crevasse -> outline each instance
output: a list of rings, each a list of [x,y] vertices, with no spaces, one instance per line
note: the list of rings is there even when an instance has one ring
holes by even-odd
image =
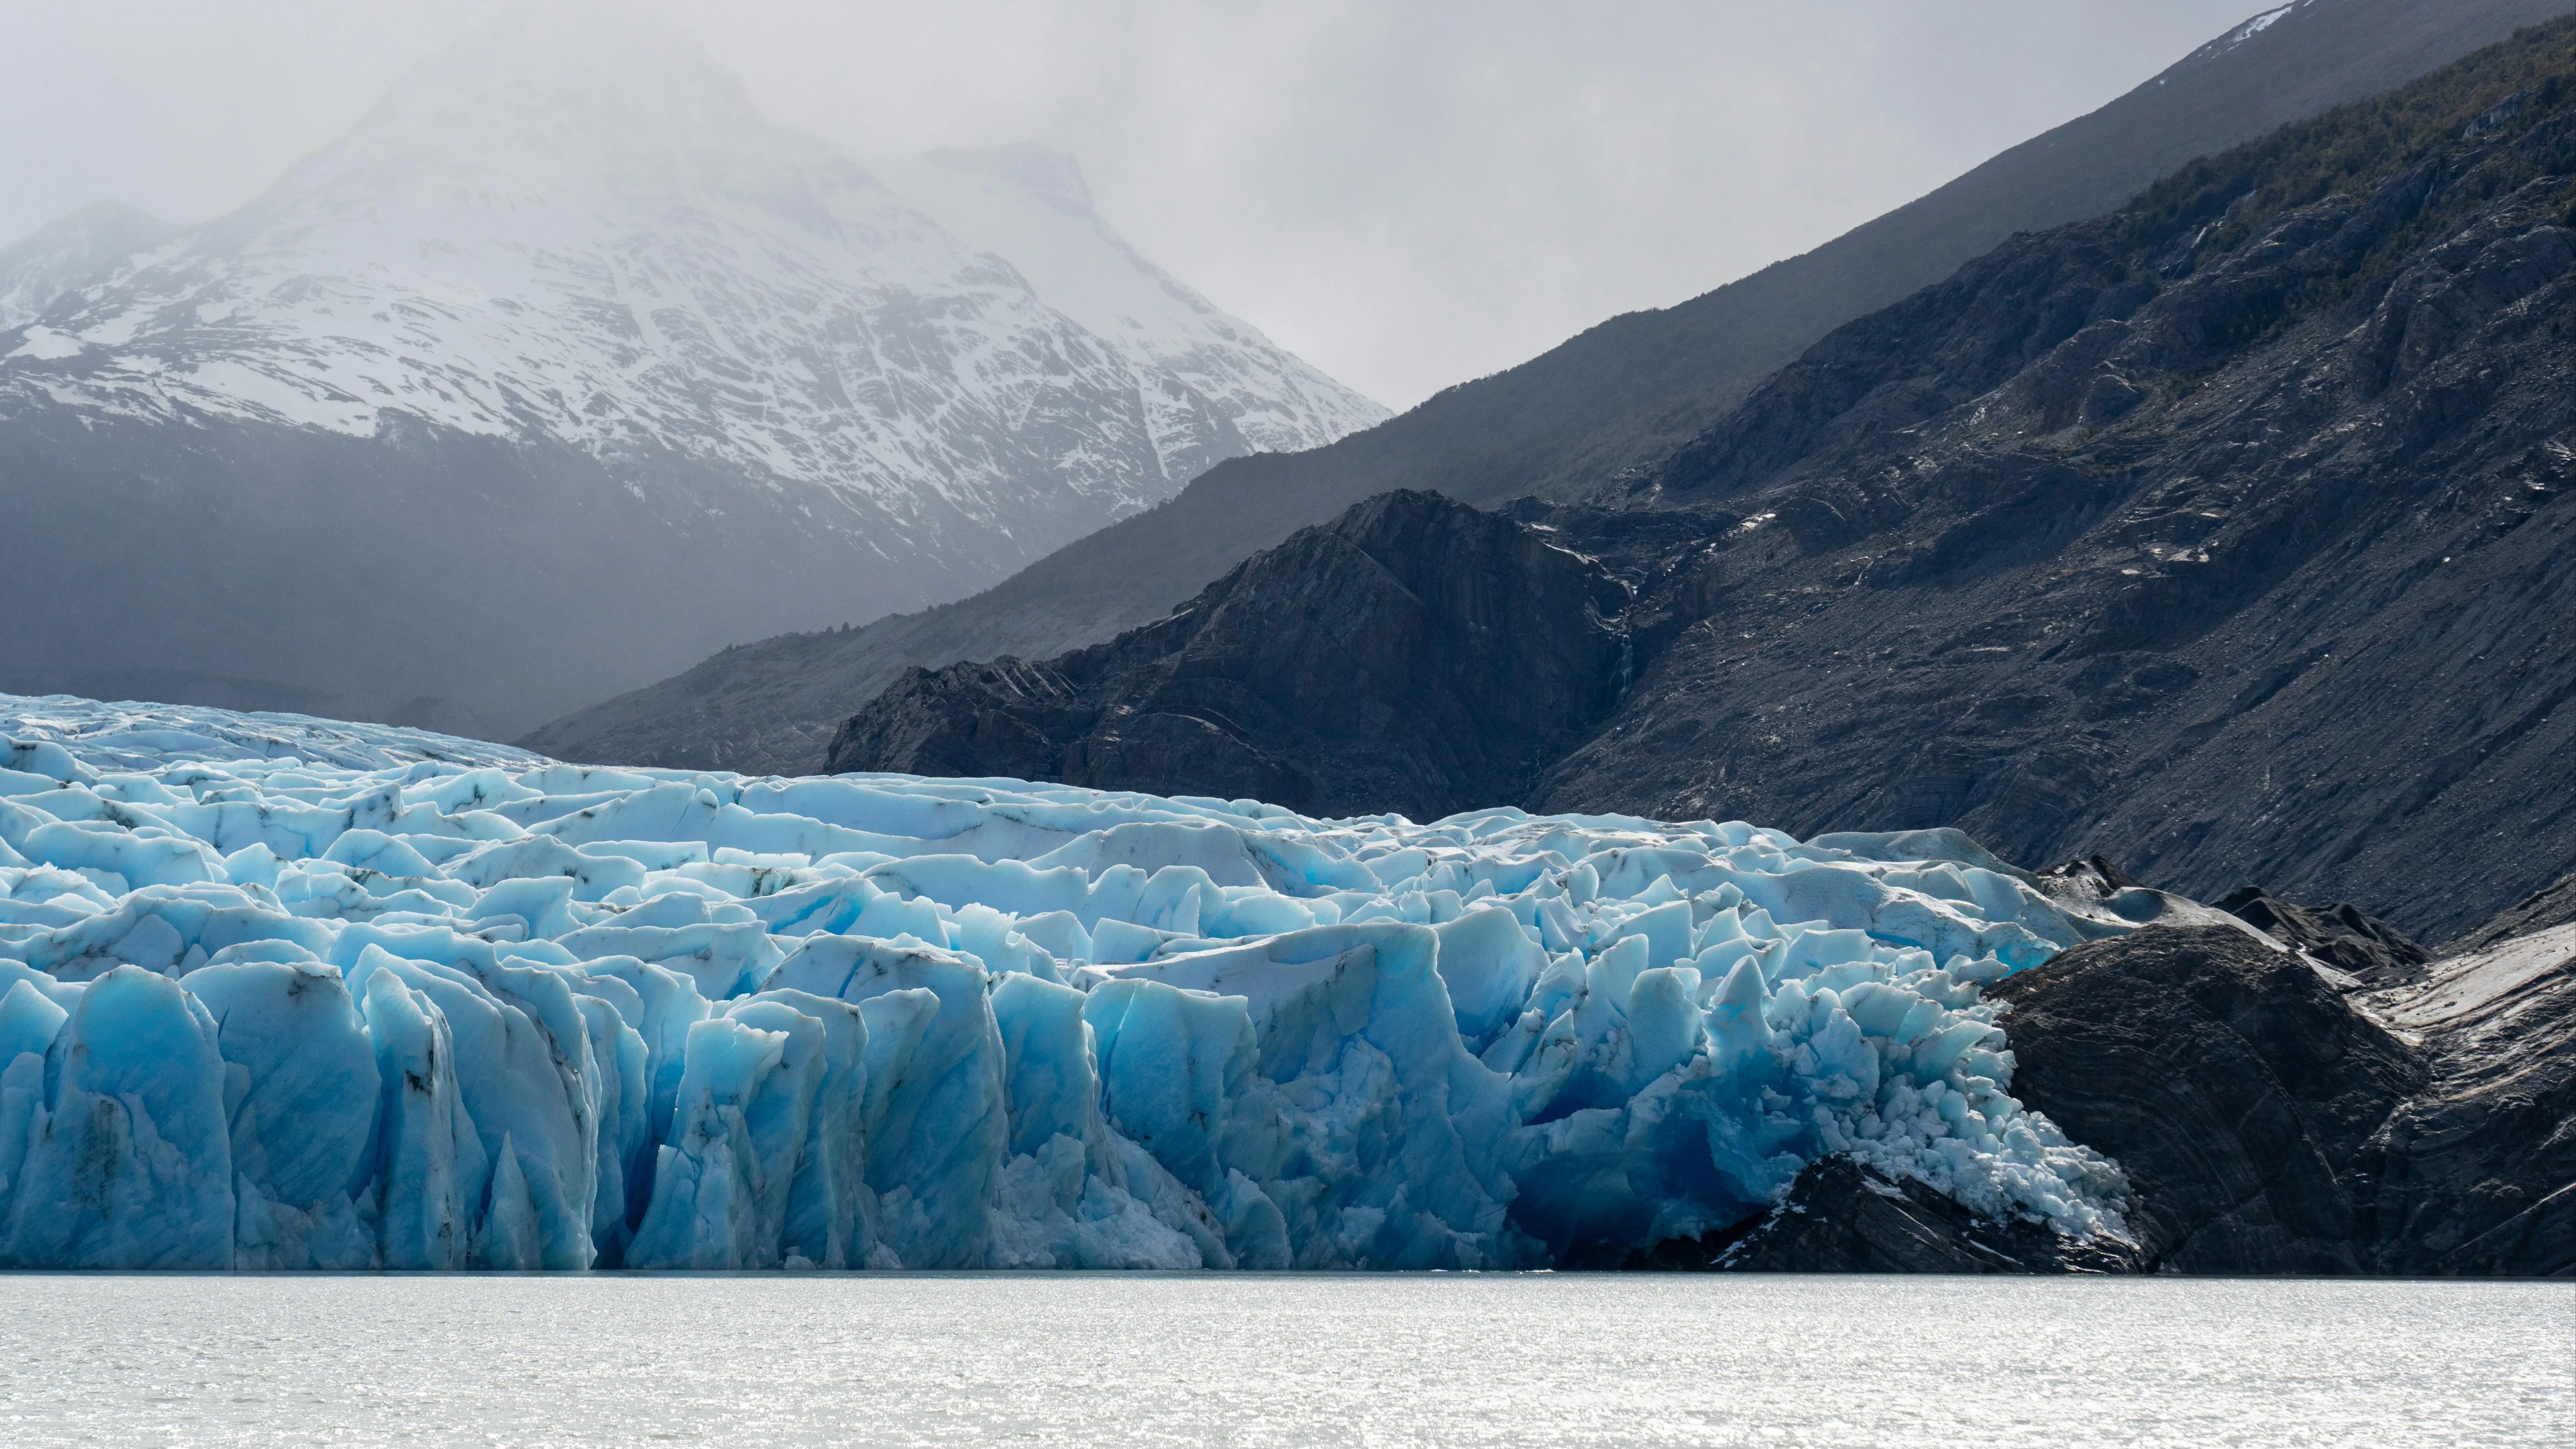
[[[2068,1233],[2120,1232],[2118,1169],[2012,1099],[2007,1038],[1979,986],[2122,922],[2071,913],[2013,877],[1960,859],[1875,860],[1745,825],[1481,811],[1420,826],[1396,817],[1315,821],[1263,804],[888,775],[793,779],[578,767],[411,731],[262,716],[0,697],[0,1175],[0,1265],[135,1268],[1047,1267],[1490,1268],[1601,1261],[1759,1212],[1813,1159],[1838,1151]]]

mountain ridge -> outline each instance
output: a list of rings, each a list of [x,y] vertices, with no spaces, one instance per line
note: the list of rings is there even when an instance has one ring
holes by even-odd
[[[549,723],[526,742],[553,755],[688,767],[800,771],[818,764],[837,726],[907,668],[1008,654],[1035,659],[1098,642],[1158,617],[1252,553],[1392,487],[1429,487],[1485,505],[1531,491],[1566,493],[1682,442],[1833,327],[1931,283],[2011,232],[2108,211],[2190,157],[2262,135],[2286,121],[2390,88],[2532,21],[2566,13],[2567,0],[2305,0],[2253,32],[2239,25],[2109,106],[2018,146],[1931,193],[1819,248],[1672,308],[1610,319],[1505,373],[1448,389],[1393,422],[1301,455],[1240,458],[1211,471],[1171,500],[1056,552],[974,598],[844,632],[789,634],[709,658],[673,678]]]
[[[1513,803],[1537,812],[1775,821],[1793,834],[1953,828],[2020,862],[2107,856],[2149,883],[2203,900],[2253,878],[2297,899],[2345,899],[2427,940],[2447,937],[2576,866],[2576,790],[2568,776],[2576,669],[2562,621],[2576,615],[2564,569],[2576,472],[2576,18],[2529,30],[2412,84],[2184,167],[2111,216],[2013,238],[1937,285],[1833,332],[1690,444],[1567,505],[1525,498],[1497,517],[1430,493],[1382,495],[1333,526],[1350,533],[1393,498],[1458,518],[1419,532],[1467,595],[1526,590],[1503,545],[1458,546],[1467,517],[1549,541],[1630,594],[1596,643],[1617,639],[1635,671],[1615,702],[1514,679],[1535,698],[1564,699],[1575,747],[1520,790],[1472,775],[1317,799],[1317,809],[1445,813]],[[1376,666],[1366,687],[1308,687],[1301,650],[1342,648],[1368,590],[1303,557],[1305,534],[1256,558],[1172,619],[1032,668],[1080,687],[1038,724],[1091,786],[1187,794],[1230,787],[1238,760],[1313,758],[1307,734],[1383,717],[1355,758],[1468,757],[1506,737],[1474,710],[1465,738],[1438,708],[1379,710],[1387,683],[1443,678],[1442,651],[1470,646],[1467,617]],[[908,675],[852,717],[830,764],[860,771],[912,759],[970,776],[1005,772],[988,748],[1027,707],[968,666]],[[1115,749],[1118,738],[1171,738],[1186,717],[1229,739],[1185,754]],[[1221,637],[1197,617],[1212,607],[1269,625]]]

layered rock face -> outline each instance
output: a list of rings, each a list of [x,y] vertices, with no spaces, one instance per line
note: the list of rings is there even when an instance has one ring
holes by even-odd
[[[2123,1162],[2138,1200],[2130,1222],[2152,1262],[2185,1271],[2310,1273],[2360,1271],[2368,1251],[2359,1221],[2376,1194],[2361,1160],[2372,1135],[2400,1104],[2427,1087],[2432,1073],[2422,1054],[2346,1004],[2305,960],[2225,927],[2143,932],[2124,949],[2078,952],[1998,986],[2012,1002],[2017,1091]]]
[[[2348,997],[2308,960],[2224,928],[2157,928],[2076,948],[1995,988],[2008,1001],[2018,1097],[2123,1164],[2135,1196],[2127,1219],[2149,1265],[2194,1273],[2576,1274],[2576,927],[2560,926],[2438,962],[2423,983]]]
[[[2376,1177],[2374,1265],[2383,1271],[2438,1274],[2525,1273],[2576,1276],[2576,926],[2558,925],[2448,958],[2420,985],[2369,1000],[2372,1010],[2400,1031],[2421,1037],[2433,1071],[2430,1085],[2393,1114],[2374,1136],[2367,1160]]]
[[[1617,704],[1627,643],[1613,623],[1626,594],[1598,565],[1539,531],[1418,491],[1385,495],[1244,563],[1163,622],[1039,665],[1010,660],[910,672],[842,728],[826,769],[1049,779],[1106,789],[1146,789],[1186,780],[1190,793],[1262,800],[1322,815],[1398,811],[1419,820],[1526,793],[1539,770]]]

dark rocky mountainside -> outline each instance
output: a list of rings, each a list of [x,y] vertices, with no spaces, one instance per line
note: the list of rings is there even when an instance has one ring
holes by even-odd
[[[1614,706],[1624,682],[1625,638],[1605,620],[1625,608],[1626,594],[1594,561],[1563,549],[1542,533],[1427,493],[1388,493],[1247,560],[1164,621],[1036,666],[1012,659],[911,671],[840,730],[826,769],[1005,775],[1116,789],[1189,781],[1193,793],[1261,800],[1309,813],[1346,814],[1393,810],[1431,819],[1462,799],[1512,799]]]
[[[2203,899],[2251,878],[2298,899],[2341,899],[2418,936],[2447,936],[2576,866],[2576,577],[2560,565],[2576,541],[2576,22],[2561,22],[2390,95],[2186,169],[2113,217],[2016,240],[1907,302],[1836,332],[1690,446],[1572,506],[1527,500],[1507,510],[1633,589],[1624,627],[1637,680],[1605,722],[1526,793],[1431,796],[1434,811],[1489,805],[1770,821],[1797,834],[1956,825],[2009,859],[2045,861],[2113,849],[2144,880]],[[1508,589],[1492,548],[1415,565]],[[913,739],[902,757],[993,774],[1006,762]],[[1345,701],[1272,692],[1280,720],[1329,718]],[[1128,768],[1120,784],[1198,794],[1215,783]],[[2386,940],[2376,984],[2420,963]],[[1327,586],[1263,568],[1279,598]],[[1393,809],[1393,798],[1341,794],[1339,808]]]
[[[2106,212],[2186,161],[2410,80],[2526,25],[2568,12],[2572,0],[2301,0],[2260,30],[2235,29],[2109,105],[2005,152],[1937,190],[1806,254],[1671,308],[1613,318],[1524,365],[1450,389],[1396,420],[1309,453],[1249,457],[1217,466],[1168,503],[1069,545],[973,599],[848,631],[790,634],[722,652],[678,676],[563,717],[521,742],[556,756],[606,763],[792,772],[814,769],[841,722],[908,668],[999,657],[1045,658],[1154,620],[1253,553],[1383,490],[1422,486],[1484,504],[1532,493],[1562,498],[1625,466],[1657,458],[1722,416],[1759,382],[1837,325],[1897,301],[2021,230],[2050,227]]]
[[[2484,949],[2506,939],[2576,922],[2576,873],[2571,873],[2529,896],[2488,921],[2445,944],[2440,953],[2449,957]]]
[[[2576,866],[2576,579],[2564,567],[2576,514],[2576,24],[2561,22],[2392,94],[2184,170],[2114,217],[2016,240],[1903,304],[1837,332],[1674,458],[1606,489],[1601,508],[1547,514],[1572,537],[1638,535],[1637,509],[1705,520],[1688,548],[1625,550],[1642,578],[1630,625],[1647,664],[1621,714],[1534,792],[1535,806],[1771,820],[1792,831],[1956,824],[2010,859],[2052,859],[2113,847],[2141,878],[2204,899],[2249,878],[2300,899],[2349,899],[2419,935],[2441,938]]]

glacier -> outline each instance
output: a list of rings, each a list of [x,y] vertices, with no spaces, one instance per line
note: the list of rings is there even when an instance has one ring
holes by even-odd
[[[2011,1097],[2008,1034],[1980,987],[2077,942],[2133,928],[2139,903],[2057,900],[1947,831],[1802,842],[1753,825],[1481,810],[1436,821],[1306,818],[1260,803],[885,774],[795,778],[586,767],[415,730],[190,708],[0,695],[0,1266],[115,1269],[1521,1268],[1598,1262],[1764,1211],[1807,1163],[1836,1152],[2066,1234],[2124,1233],[2120,1170]]]

